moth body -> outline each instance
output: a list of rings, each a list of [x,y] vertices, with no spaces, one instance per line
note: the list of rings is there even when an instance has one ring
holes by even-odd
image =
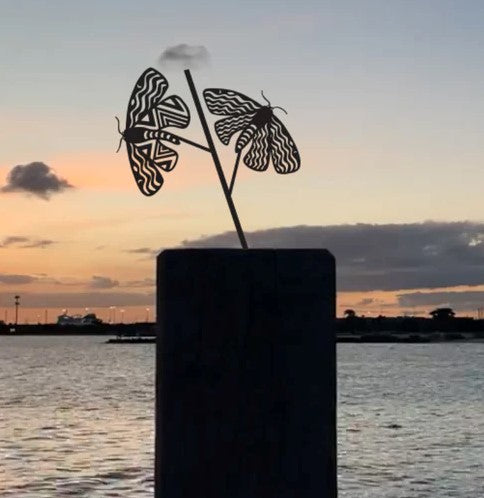
[[[264,106],[257,110],[250,123],[242,132],[238,138],[235,146],[235,150],[238,154],[250,141],[254,136],[255,133],[266,125],[270,123],[273,113],[273,109],[269,106]]]
[[[126,142],[133,144],[137,144],[145,142],[145,141],[154,139],[159,140],[164,140],[168,141],[172,143],[179,144],[180,142],[178,138],[167,132],[162,130],[155,130],[141,126],[133,126],[135,127],[127,128],[123,133],[123,137]]]

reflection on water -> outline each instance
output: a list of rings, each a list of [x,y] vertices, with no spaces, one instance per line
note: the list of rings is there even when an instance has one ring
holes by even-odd
[[[152,496],[154,348],[148,347],[105,345],[102,338],[71,337],[55,338],[1,337],[0,342],[0,428],[0,492],[7,496],[39,498],[77,496],[95,497],[114,496],[144,497]]]
[[[342,345],[338,346],[339,415],[339,479],[342,497],[362,497],[401,498],[425,497],[440,498],[448,497],[475,498],[484,496],[484,343],[462,344],[381,345]]]
[[[105,345],[103,337],[0,337],[0,496],[26,498],[82,496],[87,497],[152,497],[153,491],[154,345]],[[338,347],[339,395],[339,485],[341,497],[458,497],[467,498],[484,496],[484,475],[482,463],[484,452],[484,343],[474,344],[371,345],[343,344]]]

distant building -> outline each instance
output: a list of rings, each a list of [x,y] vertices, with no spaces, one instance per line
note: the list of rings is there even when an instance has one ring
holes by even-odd
[[[83,316],[81,315],[69,315],[67,313],[60,315],[57,319],[57,325],[64,326],[84,326],[97,325],[103,322],[102,320],[96,317],[95,313],[90,313]]]

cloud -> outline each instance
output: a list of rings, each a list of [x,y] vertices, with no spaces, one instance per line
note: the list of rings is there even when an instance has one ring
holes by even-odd
[[[66,308],[82,308],[86,307],[93,308],[115,306],[153,306],[155,302],[155,296],[153,292],[141,293],[130,292],[125,293],[121,292],[101,292],[89,291],[91,292],[55,293],[41,293],[23,292],[21,295],[21,306],[24,308],[48,308],[52,307],[61,309]],[[0,293],[0,302],[4,303],[11,302],[13,297],[11,293]]]
[[[46,239],[42,239],[40,240],[34,241],[20,247],[23,248],[39,248],[37,247],[45,248],[45,247],[56,243],[57,242],[52,240]]]
[[[42,239],[38,240],[32,239],[28,237],[22,236],[7,236],[0,244],[0,248],[12,247],[23,249],[21,248],[45,248],[45,247],[56,243],[56,241],[48,239]]]
[[[9,236],[5,238],[4,238],[3,242],[0,245],[0,247],[6,247],[19,244],[28,242],[30,239],[26,237],[22,236]]]
[[[451,307],[455,310],[468,310],[480,308],[484,308],[484,291],[439,291],[435,292],[416,292],[397,295],[399,305],[403,307],[423,306],[440,307]]]
[[[86,287],[99,290],[110,289],[117,287],[128,288],[153,288],[156,284],[156,280],[152,278],[148,277],[138,280],[132,280],[123,282],[104,276],[93,275],[89,281],[68,277],[57,278],[51,277],[44,273],[39,273],[31,275],[20,275],[4,274],[0,273],[0,283],[9,284],[24,284],[35,283],[41,286],[50,285],[68,287]]]
[[[93,276],[92,276],[91,280],[88,284],[89,287],[95,289],[108,289],[119,286],[119,281],[111,279],[111,278],[103,276],[99,276],[95,275]]]
[[[152,260],[153,258],[157,257],[159,253],[163,250],[162,248],[156,249],[154,249],[146,247],[142,247],[140,248],[130,249],[125,251],[126,253],[139,255],[143,255],[146,257],[140,258],[140,261],[148,260]]]
[[[375,303],[375,299],[371,298],[364,298],[358,302],[357,305],[362,306],[366,306]]]
[[[133,254],[151,254],[157,251],[147,247],[140,247],[142,248],[130,249],[125,251],[125,252]]]
[[[180,67],[184,69],[196,69],[208,65],[210,62],[210,55],[206,47],[199,45],[190,45],[182,43],[174,46],[167,47],[162,53],[159,58],[160,65],[166,67]]]
[[[0,283],[10,285],[22,285],[29,284],[36,281],[37,278],[29,275],[11,274],[4,274],[0,273]]]
[[[73,187],[68,181],[57,176],[49,166],[41,162],[33,162],[26,165],[18,165],[12,168],[7,177],[7,184],[0,188],[0,192],[8,193],[13,192],[24,192],[35,195],[43,199],[48,200],[52,194],[61,192],[65,190]]]
[[[154,279],[150,278],[144,278],[143,280],[129,281],[123,284],[123,287],[130,287],[134,288],[139,287],[152,287],[156,285],[156,281]]]
[[[484,284],[484,223],[463,221],[459,222],[430,222],[407,224],[390,224],[380,225],[366,224],[323,226],[299,226],[267,229],[246,233],[250,248],[327,248],[336,256],[338,291],[364,291],[379,290],[388,291],[406,289],[449,287],[461,285],[475,286]],[[183,242],[181,247],[240,247],[235,232],[227,232],[221,234]]]

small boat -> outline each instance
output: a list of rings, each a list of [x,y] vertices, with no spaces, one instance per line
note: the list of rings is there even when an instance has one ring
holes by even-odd
[[[117,336],[119,337],[108,339],[105,344],[149,344],[156,343],[156,337],[152,336],[153,337],[130,336]]]

